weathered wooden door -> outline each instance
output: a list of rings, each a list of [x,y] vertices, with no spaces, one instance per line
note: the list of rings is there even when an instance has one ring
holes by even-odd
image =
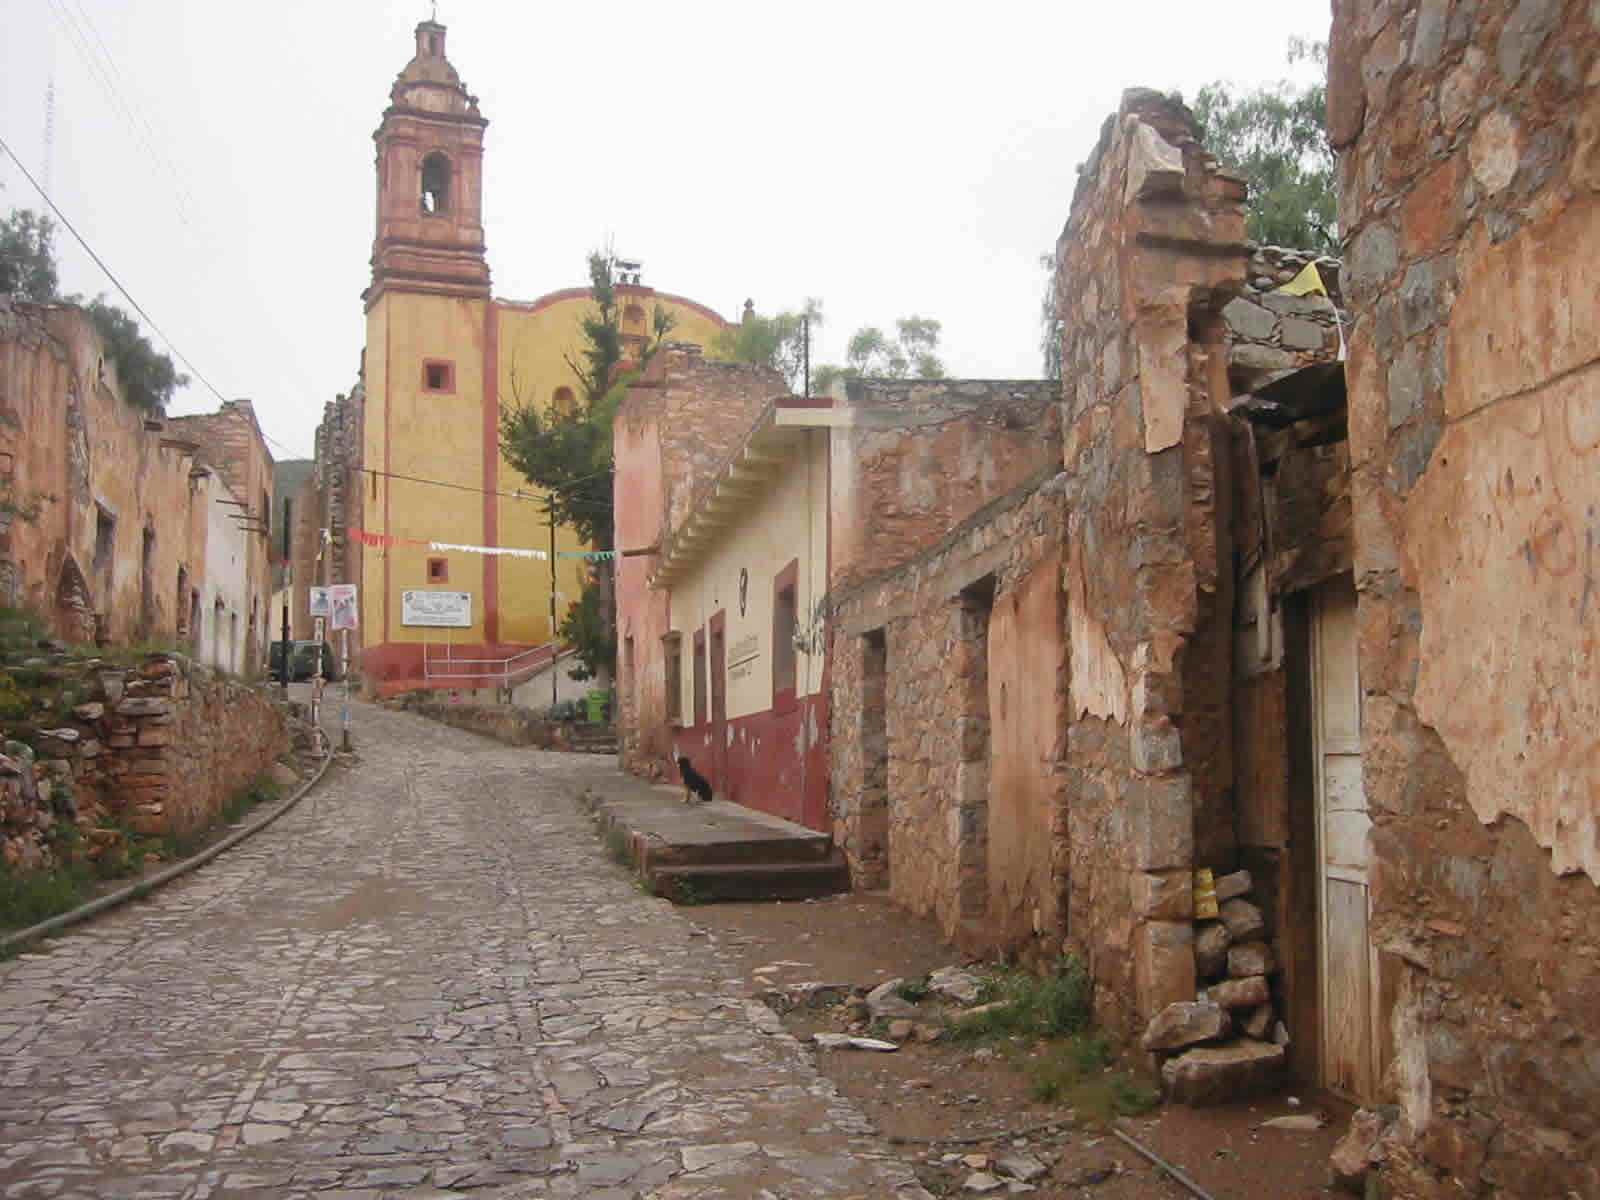
[[[1378,966],[1369,934],[1370,821],[1362,779],[1361,744],[1361,694],[1358,673],[1356,594],[1351,579],[1345,577],[1325,585],[1314,594],[1311,644],[1313,696],[1312,725],[1316,810],[1323,1084],[1358,1101],[1374,1096],[1379,1074]]]

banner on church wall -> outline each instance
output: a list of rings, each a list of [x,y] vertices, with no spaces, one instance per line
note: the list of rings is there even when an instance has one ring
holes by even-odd
[[[403,626],[455,628],[470,628],[472,624],[472,593],[462,592],[419,590],[401,591],[402,607],[401,622]]]

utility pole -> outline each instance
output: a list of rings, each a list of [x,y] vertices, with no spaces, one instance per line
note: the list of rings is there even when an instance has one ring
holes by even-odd
[[[552,692],[552,709],[558,702],[558,681],[556,637],[556,602],[557,566],[554,511],[552,505],[547,508],[549,519],[550,605],[550,626],[552,651],[551,668]]]
[[[287,700],[291,662],[290,623],[290,603],[293,587],[291,548],[292,500],[287,495],[284,499],[283,553],[285,586],[282,610],[282,694]],[[270,512],[265,515],[267,527],[270,531]]]
[[[809,324],[809,314],[802,314],[802,323],[803,369],[803,387],[802,396],[810,398],[810,379],[809,356],[810,345]]]

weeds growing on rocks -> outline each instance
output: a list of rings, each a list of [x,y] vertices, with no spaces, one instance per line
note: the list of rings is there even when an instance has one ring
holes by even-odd
[[[978,1008],[959,1017],[950,1030],[956,1040],[974,1042],[1012,1037],[1056,1038],[1076,1033],[1089,1027],[1092,1011],[1092,982],[1085,966],[1074,956],[1065,956],[1049,974],[1041,975],[1019,968],[1001,968],[987,975]]]

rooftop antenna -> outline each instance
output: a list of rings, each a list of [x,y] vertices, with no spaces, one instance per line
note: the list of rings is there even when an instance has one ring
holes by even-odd
[[[437,24],[437,0],[432,0],[430,21]]]
[[[53,168],[55,133],[55,55],[54,51],[55,39],[53,28],[49,34],[50,43],[49,62],[49,70],[45,95],[42,178],[44,191],[48,194],[53,190]]]

